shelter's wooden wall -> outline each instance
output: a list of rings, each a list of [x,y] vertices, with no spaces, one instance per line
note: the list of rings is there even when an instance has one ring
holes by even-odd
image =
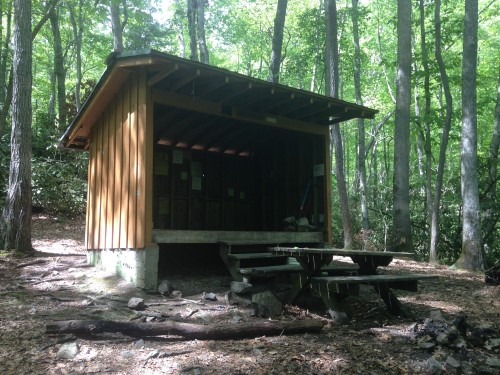
[[[101,116],[92,130],[89,158],[89,180],[87,206],[86,245],[88,249],[144,248],[151,241],[152,225],[152,204],[150,198],[152,194],[152,117],[151,106],[147,104],[151,97],[146,82],[146,72],[143,68],[131,73],[129,78]]]
[[[329,167],[326,161],[328,141],[324,140],[328,134],[324,135],[282,131],[276,132],[276,136],[263,143],[248,156],[233,155],[216,152],[183,149],[167,146],[157,145],[155,150],[154,165],[154,229],[195,230],[283,231],[285,227],[284,218],[291,216],[306,216],[311,224],[324,229],[329,240],[328,229],[330,211],[327,204],[329,184],[325,174]]]

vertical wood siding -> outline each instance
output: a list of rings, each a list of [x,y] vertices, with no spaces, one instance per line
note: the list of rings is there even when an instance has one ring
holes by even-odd
[[[88,171],[89,179],[87,210],[86,249],[144,248],[151,241],[152,225],[152,183],[152,110],[148,102],[150,95],[146,83],[146,70],[143,68],[137,72],[131,73],[130,77],[102,114],[92,129]]]

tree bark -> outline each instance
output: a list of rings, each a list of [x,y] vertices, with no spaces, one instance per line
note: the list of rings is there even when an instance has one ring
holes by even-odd
[[[54,40],[54,69],[55,79],[57,83],[57,98],[58,116],[57,118],[59,127],[66,125],[66,81],[65,83],[66,74],[64,66],[64,59],[60,30],[59,17],[55,10],[50,16],[51,27]]]
[[[120,0],[110,0],[110,11],[112,28],[113,40],[113,47],[114,51],[119,52],[123,51],[123,31],[120,14]],[[124,4],[124,9],[126,9],[126,4]]]
[[[205,14],[204,10],[205,4],[205,0],[198,0],[197,17],[197,28],[198,40],[200,55],[200,60],[202,63],[209,64],[209,53],[206,41],[205,34]]]
[[[418,116],[423,129],[423,147],[425,158],[424,170],[425,182],[424,189],[426,201],[426,208],[427,216],[425,222],[429,223],[431,217],[432,203],[432,157],[433,159],[431,144],[431,128],[430,117],[431,105],[430,82],[430,73],[427,48],[426,39],[424,0],[419,0],[420,29],[421,43],[422,64],[424,75],[424,107],[423,116]],[[418,97],[417,90],[415,90],[416,92],[415,96]]]
[[[74,6],[69,6],[71,25],[72,25],[74,41],[75,45],[76,63],[76,78],[77,78],[75,86],[75,104],[77,113],[81,107],[81,86],[83,77],[82,68],[82,58],[83,28],[83,0],[78,0],[78,10],[75,10]]]
[[[361,221],[361,225],[364,230],[368,230],[369,228],[367,199],[366,176],[366,168],[365,127],[363,118],[358,118],[358,141],[357,164],[359,179],[360,201]],[[352,0],[352,19],[353,31],[354,53],[354,83],[356,100],[356,104],[363,105],[361,85],[361,68],[360,47],[358,21],[358,0]]]
[[[173,0],[175,1],[176,11],[174,16],[174,20],[177,25],[178,29],[178,38],[180,45],[180,57],[185,58],[186,56],[186,45],[184,37],[184,27],[183,23],[182,18],[180,15],[180,8],[181,10],[180,0]]]
[[[187,3],[188,8],[187,10],[188,28],[190,39],[190,59],[194,61],[199,61],[198,54],[197,42],[196,31],[196,6],[197,0],[188,0]]]
[[[142,337],[164,335],[170,335],[181,336],[187,339],[218,340],[223,339],[237,339],[263,336],[264,335],[269,336],[310,332],[317,332],[321,331],[325,323],[317,320],[279,321],[255,321],[236,324],[223,324],[203,325],[171,321],[160,323],[142,323],[90,320],[72,320],[68,321],[57,321],[46,324],[46,334],[93,334],[109,332],[114,333],[118,332],[136,337]]]
[[[9,183],[5,208],[3,213],[2,228],[3,250],[16,250],[22,253],[28,253],[32,252],[31,235],[31,144],[32,132],[31,128],[32,114],[31,94],[32,90],[32,61],[31,0],[14,0],[14,29],[13,73],[12,108],[11,155],[9,174]]]
[[[339,61],[338,48],[338,25],[336,4],[335,0],[325,0],[326,31],[325,76],[325,94],[338,99],[339,89],[339,70],[338,65]],[[335,170],[340,206],[342,214],[342,218],[344,239],[344,248],[351,248],[353,243],[353,238],[346,185],[344,170],[344,162],[343,149],[340,128],[338,123],[331,124],[331,141],[334,149],[335,157]]]
[[[439,210],[441,198],[444,172],[446,160],[446,153],[452,121],[453,109],[453,104],[449,81],[442,55],[441,40],[441,19],[440,14],[441,0],[436,0],[435,7],[435,56],[439,69],[440,75],[445,97],[446,107],[445,117],[441,137],[439,157],[433,200],[430,213],[431,217],[429,256],[429,263],[437,263],[437,249],[439,242]]]
[[[398,67],[396,81],[396,104],[394,146],[393,209],[393,245],[400,251],[413,252],[413,245],[409,207],[409,167],[410,145],[410,113],[411,91],[411,0],[399,0],[398,5],[398,24],[397,28],[398,42]]]
[[[271,54],[268,81],[271,82],[278,83],[279,81],[280,68],[282,60],[282,51],[283,41],[284,27],[286,16],[286,12],[288,0],[278,0],[276,15],[274,21],[274,27],[272,43],[272,49]]]
[[[488,159],[488,180],[486,196],[489,206],[486,212],[484,243],[492,250],[496,238],[495,233],[495,229],[500,216],[500,212],[498,212],[497,190],[498,174],[498,158],[500,143],[500,70],[497,89],[497,96],[494,117],[494,126],[492,136],[490,143]]]
[[[465,12],[463,42],[462,79],[462,134],[461,157],[461,188],[463,209],[462,214],[462,249],[461,254],[455,265],[456,267],[471,270],[478,270],[483,269],[483,251],[481,237],[480,208],[478,183],[477,168],[477,106],[476,102],[477,96],[476,90],[478,31],[478,0],[467,0],[465,4]]]
[[[5,131],[7,121],[8,111],[10,107],[11,95],[9,97],[8,93],[9,87],[12,91],[11,74],[8,73],[12,71],[7,68],[7,62],[10,51],[12,15],[12,6],[13,2],[9,0],[7,11],[5,41],[2,47],[2,50],[0,58],[0,103],[2,106],[2,110],[0,113],[0,137],[2,137]]]

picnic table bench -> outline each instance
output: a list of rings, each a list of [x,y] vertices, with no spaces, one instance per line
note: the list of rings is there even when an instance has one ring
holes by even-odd
[[[302,292],[307,289],[311,289],[313,293],[322,299],[332,319],[343,323],[349,320],[342,307],[342,300],[349,295],[359,295],[359,285],[367,285],[372,286],[393,314],[403,316],[408,315],[391,289],[417,291],[419,280],[434,278],[437,276],[424,274],[382,274],[377,272],[378,267],[390,265],[394,257],[414,257],[413,253],[385,252],[326,248],[273,247],[268,249],[274,255],[287,255],[295,257],[302,267],[303,272],[299,273],[285,302],[290,303],[295,302]],[[353,262],[359,266],[357,275],[331,275],[327,276],[321,275],[321,271],[324,266],[332,261],[334,256],[350,257]]]

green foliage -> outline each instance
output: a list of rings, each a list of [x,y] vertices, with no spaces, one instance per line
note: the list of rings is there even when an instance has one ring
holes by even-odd
[[[359,3],[359,27],[361,55],[361,82],[364,104],[381,111],[375,120],[365,122],[367,144],[374,142],[367,156],[368,197],[371,229],[370,242],[378,249],[385,247],[392,221],[392,179],[394,116],[379,128],[382,118],[394,110],[397,42],[396,38],[397,16],[395,1],[375,0]],[[35,39],[33,47],[33,202],[50,210],[69,212],[84,212],[86,196],[86,153],[69,152],[55,148],[58,139],[66,125],[55,122],[53,43],[52,32],[48,21]],[[211,64],[262,79],[267,78],[276,1],[260,0],[207,0],[205,4],[206,32]],[[443,57],[449,77],[454,104],[454,110],[445,170],[440,223],[441,239],[438,252],[440,262],[449,264],[454,262],[460,252],[461,226],[460,162],[462,38],[464,3],[454,0],[443,2],[441,12]],[[280,83],[321,93],[324,89],[324,60],[325,35],[324,4],[323,0],[289,0],[285,26],[283,57],[280,76]],[[423,260],[428,257],[429,228],[422,170],[418,134],[423,120],[429,120],[432,158],[432,186],[434,182],[443,122],[444,101],[438,68],[434,56],[434,3],[426,1],[424,12],[430,77],[431,109],[429,119],[419,118],[412,106],[411,157],[411,211],[416,251]],[[491,137],[500,57],[500,2],[480,0],[479,43],[477,92],[478,114],[478,153],[483,161],[479,170],[483,218],[492,208],[498,216],[500,197],[488,198],[485,162]],[[189,49],[186,14],[186,1],[127,0],[127,21],[123,35],[126,49],[154,48],[181,56],[184,48]],[[83,79],[82,96],[89,94],[105,68],[104,60],[112,49],[112,37],[108,1],[83,1],[82,15],[84,19],[82,62]],[[353,78],[354,56],[350,1],[337,2],[339,27],[341,98],[350,101],[355,100]],[[70,5],[76,7],[78,0],[67,0],[57,5],[65,64],[68,122],[76,114],[74,90],[77,83],[75,45],[69,10]],[[342,125],[345,167],[355,232],[360,232],[359,195],[356,172],[358,136],[357,123],[352,121]],[[417,91],[422,106],[424,77],[420,39],[418,2],[413,2],[413,56],[412,89]],[[8,132],[0,140],[0,205],[5,196],[8,177],[10,146]],[[333,232],[336,245],[342,244],[342,228],[335,183],[333,178]],[[496,239],[488,245],[488,262],[500,259],[500,241]],[[34,23],[44,15],[44,2],[34,2]],[[5,31],[6,13],[1,23]],[[0,35],[3,47],[5,33]],[[9,53],[7,68],[12,63]]]
[[[33,130],[32,182],[32,203],[34,207],[41,208],[48,211],[63,213],[69,215],[84,213],[86,206],[87,168],[88,154],[80,152],[70,152],[56,148],[59,135],[54,126],[54,119],[41,112],[36,112]]]

